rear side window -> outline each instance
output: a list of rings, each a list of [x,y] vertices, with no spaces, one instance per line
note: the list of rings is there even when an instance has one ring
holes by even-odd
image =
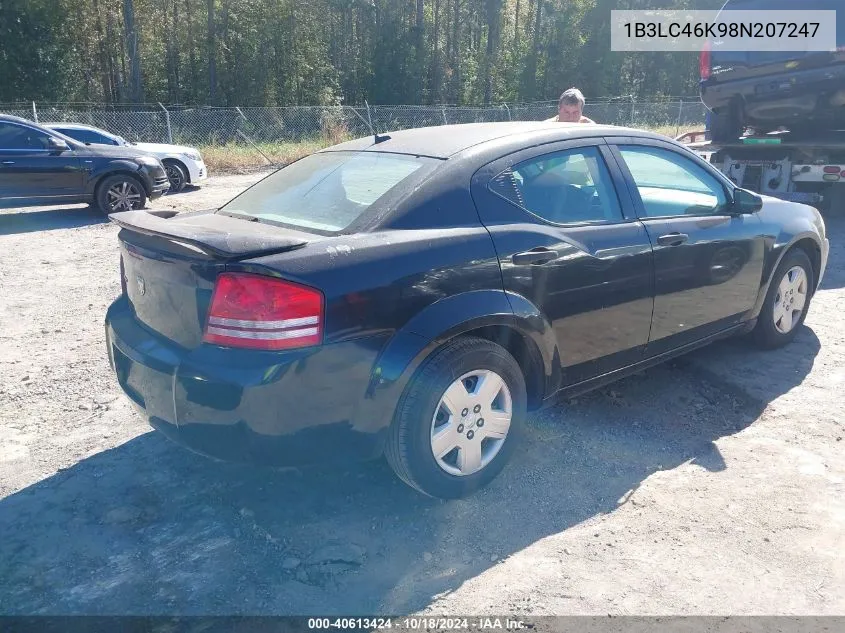
[[[360,217],[373,204],[394,188],[405,186],[409,189],[440,162],[435,159],[405,155],[369,152],[323,152],[306,157],[270,175],[222,207],[221,211],[263,219],[306,229],[329,232],[342,231]]]
[[[0,149],[15,150],[38,149],[48,149],[48,135],[32,128],[8,123],[0,122]]]
[[[586,147],[545,155],[522,163],[501,173],[491,181],[488,189],[512,203],[549,222],[556,224],[568,224],[590,222],[613,222],[622,220],[620,205],[608,171],[600,152],[595,147]]]

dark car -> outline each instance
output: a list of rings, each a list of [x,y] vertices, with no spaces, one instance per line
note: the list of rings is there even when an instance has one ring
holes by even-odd
[[[823,220],[816,209],[739,190],[713,167],[676,142],[648,132],[596,125],[527,122],[465,125],[409,130],[345,143],[313,154],[268,176],[218,210],[163,217],[136,211],[110,216],[120,227],[122,293],[106,313],[108,354],[121,387],[153,427],[193,450],[220,458],[290,465],[375,458],[384,453],[401,479],[427,494],[442,497],[462,496],[495,477],[513,450],[527,413],[564,396],[588,390],[723,337],[749,331],[764,348],[781,346],[795,337],[826,267],[828,247]]]
[[[159,159],[167,172],[170,183],[170,193],[180,193],[188,184],[198,185],[208,177],[206,166],[198,149],[194,147],[160,143],[132,143],[117,135],[96,127],[77,123],[62,122],[60,123],[44,123],[44,127],[54,130],[87,145],[96,144],[114,146],[130,146],[137,150],[153,156]]]
[[[147,200],[157,198],[168,190],[169,182],[166,172],[159,160],[143,152],[127,147],[113,147],[85,144],[21,118],[0,114],[0,208],[73,204],[82,203],[94,204],[104,213],[144,208]]]
[[[725,141],[737,139],[746,127],[753,127],[759,134],[785,127],[796,133],[806,135],[822,130],[845,128],[845,2],[838,0],[729,0],[722,10],[836,10],[838,49],[827,52],[738,52],[720,51],[718,41],[709,44],[701,55],[701,98],[712,112],[710,126],[713,141]]]

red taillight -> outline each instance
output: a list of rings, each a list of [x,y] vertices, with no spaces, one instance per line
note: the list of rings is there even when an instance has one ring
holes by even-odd
[[[825,166],[823,170],[824,174],[839,174],[841,170],[842,169],[838,166]]]
[[[322,339],[324,310],[322,293],[315,289],[290,282],[260,275],[237,273],[225,273],[218,276],[213,295],[204,337],[205,342],[232,347],[272,350],[292,349],[320,344]]]
[[[701,80],[706,80],[710,78],[711,74],[711,44],[709,40],[705,42],[705,43],[700,55],[700,76]]]

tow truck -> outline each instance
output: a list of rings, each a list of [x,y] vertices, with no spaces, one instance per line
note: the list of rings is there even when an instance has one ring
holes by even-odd
[[[760,135],[743,136],[734,141],[716,143],[710,140],[708,131],[694,131],[679,136],[675,139],[715,166],[738,186],[765,195],[815,206],[824,213],[845,212],[845,131],[825,131],[825,137],[799,137],[787,130]]]

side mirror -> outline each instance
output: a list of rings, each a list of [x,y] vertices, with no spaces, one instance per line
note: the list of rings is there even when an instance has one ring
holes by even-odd
[[[761,197],[755,193],[738,187],[734,192],[734,202],[733,207],[735,213],[740,215],[745,214],[752,214],[763,208],[763,201]]]
[[[69,145],[63,140],[56,137],[50,136],[48,139],[48,148],[55,151],[66,151],[70,149]]]

